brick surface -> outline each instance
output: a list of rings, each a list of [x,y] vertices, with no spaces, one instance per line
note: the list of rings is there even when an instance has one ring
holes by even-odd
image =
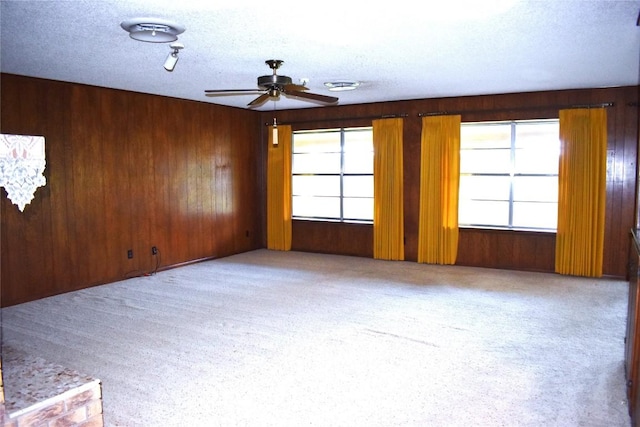
[[[48,407],[24,415],[13,420],[2,420],[0,427],[103,427],[102,403],[101,398],[101,386],[99,383],[90,389],[69,398],[64,401],[60,401]]]
[[[18,423],[19,427],[32,427],[37,426],[44,423],[48,420],[55,418],[62,414],[64,411],[64,402],[59,402],[50,406],[34,412],[28,413],[18,419]]]
[[[65,414],[60,417],[50,421],[48,427],[72,427],[77,425],[83,422],[87,419],[87,412],[86,407],[80,407],[75,410]]]
[[[98,386],[91,389],[85,391],[77,395],[71,397],[65,400],[65,403],[67,411],[70,411],[86,405],[93,400],[100,398],[100,390]]]
[[[86,409],[87,407],[87,418],[91,418],[93,416],[102,414],[102,401],[100,400],[95,400],[88,403]]]
[[[78,427],[103,427],[103,419],[102,414],[100,414],[92,417],[77,426]]]

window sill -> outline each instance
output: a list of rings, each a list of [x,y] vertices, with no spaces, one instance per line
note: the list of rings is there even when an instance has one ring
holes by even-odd
[[[323,218],[311,218],[293,217],[292,220],[295,221],[321,222],[329,223],[342,224],[370,225],[373,225],[373,221],[367,220],[343,220]]]
[[[459,230],[468,230],[487,231],[504,232],[527,233],[554,234],[553,235],[557,234],[556,230],[541,229],[529,228],[505,228],[501,227],[479,226],[459,226]]]

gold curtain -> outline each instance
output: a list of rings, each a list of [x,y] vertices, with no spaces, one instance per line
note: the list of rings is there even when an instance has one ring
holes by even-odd
[[[603,107],[595,109],[560,110],[560,130],[561,150],[559,170],[558,221],[556,244],[555,272],[563,274],[592,277],[602,277],[606,188],[607,144],[607,122],[606,111]]]
[[[457,255],[459,231],[458,226],[458,198],[460,175],[460,137],[461,115],[422,117],[421,154],[420,192],[420,205],[418,251],[417,261],[421,263],[444,264],[455,264]]]
[[[292,134],[290,125],[278,125],[278,145],[273,145],[273,136],[272,127],[269,127],[267,185],[267,249],[289,251],[291,248],[291,230],[292,226],[291,213],[291,184]]]
[[[404,221],[403,198],[403,121],[400,117],[391,119],[379,119],[373,121],[374,165],[374,258],[389,260],[404,260]]]

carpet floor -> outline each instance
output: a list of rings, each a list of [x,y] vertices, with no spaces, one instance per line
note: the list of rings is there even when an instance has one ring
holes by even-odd
[[[102,380],[104,419],[107,426],[529,426],[630,426],[625,395],[624,344],[628,283],[614,280],[578,278],[549,274],[385,261],[343,256],[258,250],[21,304],[2,309],[3,343]],[[5,379],[5,393],[11,394],[10,379]]]

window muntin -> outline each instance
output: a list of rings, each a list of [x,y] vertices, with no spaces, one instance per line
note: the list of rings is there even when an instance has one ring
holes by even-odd
[[[557,230],[558,169],[560,144],[559,139],[559,123],[557,119],[546,120],[499,122],[464,123],[461,127],[461,139],[459,213],[460,226],[493,227],[511,229],[526,229]]]
[[[315,131],[297,131],[293,133],[292,152],[292,217],[298,219],[313,219],[351,222],[373,222],[373,136],[371,127],[364,128],[344,128]]]

